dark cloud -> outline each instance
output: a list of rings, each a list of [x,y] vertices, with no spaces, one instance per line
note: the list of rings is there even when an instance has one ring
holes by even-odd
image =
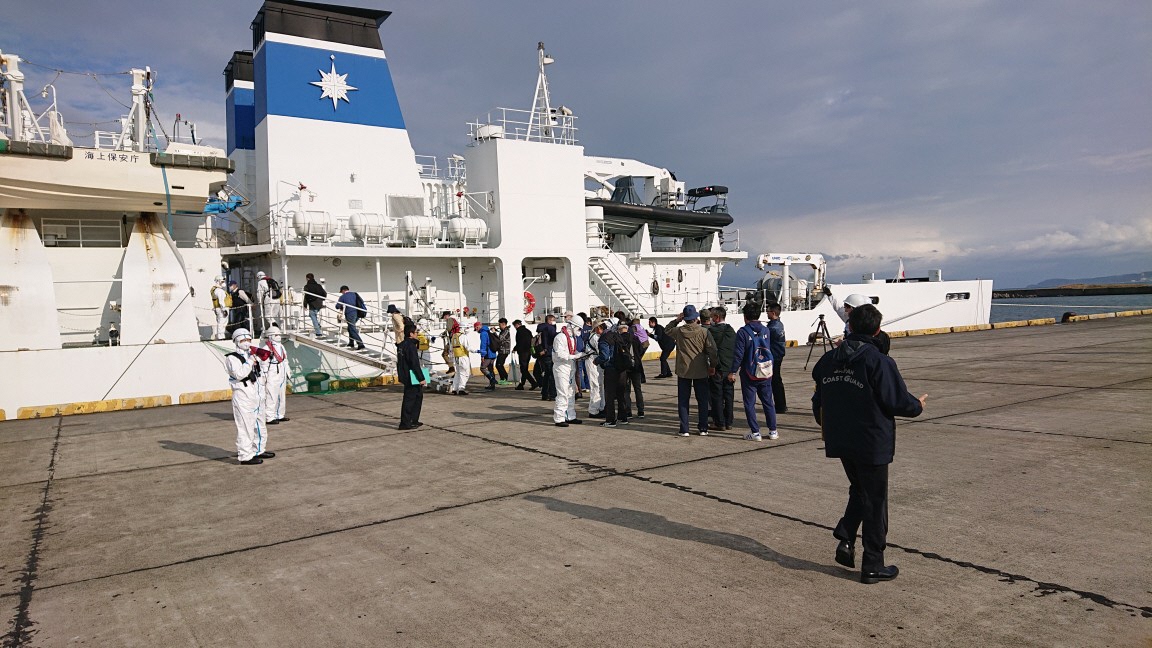
[[[416,152],[444,156],[466,146],[466,122],[497,106],[528,108],[535,84],[535,43],[542,39],[558,62],[549,69],[554,99],[577,112],[581,140],[589,154],[631,157],[672,169],[690,184],[724,183],[732,188],[730,204],[750,255],[769,250],[824,252],[844,279],[898,260],[946,268],[949,276],[989,276],[1018,286],[1044,279],[1057,263],[1083,266],[1089,276],[1141,271],[1152,242],[1152,6],[1147,3],[995,3],[961,0],[928,3],[876,2],[554,3],[407,2],[354,2],[394,11],[381,31]],[[233,50],[251,48],[250,23],[260,4],[251,0],[120,0],[111,6],[86,0],[54,0],[49,21],[42,2],[8,2],[0,48],[41,63],[85,70],[119,70],[150,64],[159,73],[158,100],[168,122],[178,111],[196,120],[205,136],[223,138],[223,67]],[[114,120],[122,110],[83,77],[57,83],[73,121]],[[118,97],[128,96],[122,77],[109,82]],[[746,263],[725,275],[751,275]],[[51,79],[30,68],[41,84]]]

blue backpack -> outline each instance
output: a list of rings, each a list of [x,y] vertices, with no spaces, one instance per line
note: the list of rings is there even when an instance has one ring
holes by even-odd
[[[749,379],[758,381],[771,379],[773,375],[773,362],[770,347],[770,336],[767,332],[762,335],[749,328],[749,335],[752,346],[752,353],[748,354],[748,358],[743,367]]]

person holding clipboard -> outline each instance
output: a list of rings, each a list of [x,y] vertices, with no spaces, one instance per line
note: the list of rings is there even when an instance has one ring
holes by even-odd
[[[419,420],[422,406],[423,394],[423,387],[427,384],[428,376],[420,360],[416,325],[408,324],[403,329],[404,340],[397,346],[397,372],[399,381],[404,385],[404,389],[399,430],[411,430],[424,425]]]

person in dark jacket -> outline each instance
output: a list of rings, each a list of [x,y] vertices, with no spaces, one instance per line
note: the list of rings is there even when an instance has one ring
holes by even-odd
[[[362,350],[365,346],[359,333],[356,322],[367,315],[367,308],[361,297],[356,292],[350,291],[348,286],[344,285],[340,289],[340,297],[337,302],[336,307],[343,315],[347,324],[350,348]]]
[[[507,319],[502,317],[498,321],[498,330],[492,334],[497,338],[494,346],[498,353],[495,362],[495,367],[499,375],[499,384],[506,384],[508,380],[508,374],[505,364],[512,350],[511,333]]]
[[[651,317],[649,320],[650,333],[659,345],[661,350],[660,359],[660,372],[655,378],[670,378],[673,374],[668,359],[670,355],[675,349],[675,341],[667,335],[665,326],[659,324],[655,317]]]
[[[734,420],[734,384],[729,378],[733,364],[735,350],[736,332],[726,321],[726,310],[722,307],[717,307],[711,310],[711,324],[707,329],[716,344],[718,355],[718,363],[716,373],[709,377],[711,403],[710,412],[715,430],[730,430]]]
[[[613,329],[610,321],[605,320],[606,331],[599,337],[595,364],[604,370],[604,421],[601,426],[611,428],[628,423],[628,409],[629,371],[618,366],[619,362],[617,358],[618,350],[623,344],[631,344],[626,339],[628,327],[627,322],[621,322]]]
[[[767,326],[770,338],[770,348],[772,356],[773,366],[772,389],[776,414],[784,414],[788,412],[786,396],[781,375],[781,366],[786,350],[786,340],[784,326],[780,319],[781,307],[779,303],[770,303],[765,311],[769,321]]]
[[[544,322],[537,325],[537,330],[540,340],[540,346],[535,349],[536,357],[536,364],[540,369],[537,378],[541,391],[541,400],[546,401],[556,400],[556,393],[553,374],[552,347],[557,331],[555,315],[548,314]]]
[[[309,317],[313,325],[315,334],[318,338],[322,336],[321,326],[319,320],[319,314],[324,306],[324,300],[327,295],[326,291],[322,285],[318,283],[312,273],[306,273],[306,283],[304,287],[304,304],[308,312]]]
[[[426,384],[424,369],[420,361],[420,356],[418,348],[417,330],[414,325],[406,325],[403,331],[405,338],[397,348],[397,375],[399,380],[404,386],[400,425],[398,429],[403,430],[415,429],[423,425],[419,420],[422,407],[423,393],[423,388]]]
[[[632,356],[635,360],[633,368],[627,372],[627,378],[631,388],[631,394],[626,389],[625,396],[626,409],[623,410],[622,418],[626,420],[633,416],[633,404],[636,418],[644,419],[645,404],[642,385],[646,382],[643,368],[642,359],[645,351],[643,343],[635,333],[637,325],[633,324],[626,329],[618,325],[618,331],[623,339],[626,339],[629,346],[632,350]],[[630,395],[634,394],[634,398]]]
[[[530,383],[532,390],[536,389],[538,384],[529,367],[532,354],[532,343],[533,335],[530,329],[520,320],[514,320],[513,325],[516,331],[514,349],[517,355],[518,367],[520,374],[520,381],[515,390],[524,390],[525,381]]]
[[[899,568],[883,564],[888,524],[887,507],[888,468],[895,456],[895,416],[916,417],[922,413],[927,394],[917,398],[909,392],[895,362],[878,349],[875,334],[879,331],[882,315],[871,303],[854,307],[849,317],[851,332],[837,348],[825,353],[812,370],[815,387],[812,403],[814,417],[821,426],[827,457],[840,459],[850,483],[848,504],[832,535],[840,542],[836,549],[836,562],[855,568],[855,542],[858,530],[863,525],[863,557],[861,565],[861,581],[868,584],[897,578]]]

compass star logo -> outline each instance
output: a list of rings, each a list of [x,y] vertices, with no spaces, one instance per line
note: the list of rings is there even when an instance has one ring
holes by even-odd
[[[331,71],[326,73],[322,70],[317,70],[321,77],[320,81],[311,82],[309,83],[322,89],[321,99],[330,98],[335,111],[339,100],[349,103],[348,92],[358,90],[358,88],[348,85],[347,80],[348,74],[338,74],[335,68],[335,56],[331,54]]]

